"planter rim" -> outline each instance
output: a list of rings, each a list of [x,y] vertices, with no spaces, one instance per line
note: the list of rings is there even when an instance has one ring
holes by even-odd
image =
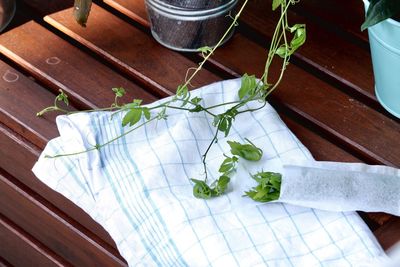
[[[395,26],[400,28],[400,22],[397,21],[391,18],[389,18],[381,22],[387,21],[385,22],[387,22]],[[366,8],[367,9],[368,9],[370,2],[369,4],[369,0],[363,0],[364,4]]]
[[[155,9],[160,13],[168,17],[179,19],[181,19],[184,17],[190,18],[191,17],[195,17],[197,21],[199,19],[205,19],[221,15],[234,7],[239,0],[232,0],[220,6],[211,9],[199,10],[193,10],[189,9],[187,10],[177,7],[171,6],[171,8],[163,4],[156,0],[146,0],[146,3],[150,6]]]

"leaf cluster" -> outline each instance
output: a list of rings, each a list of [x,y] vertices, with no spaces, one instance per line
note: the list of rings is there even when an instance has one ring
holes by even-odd
[[[122,120],[122,125],[123,127],[127,125],[132,126],[139,122],[141,120],[142,116],[144,116],[146,120],[150,120],[151,116],[151,114],[148,107],[141,106],[142,100],[138,99],[134,99],[133,102],[125,105],[124,108],[128,110],[128,111],[125,115]]]
[[[263,155],[263,151],[259,148],[257,147],[247,139],[245,140],[249,142],[248,144],[242,144],[238,142],[232,141],[227,141],[231,149],[231,153],[234,155],[240,156],[240,157],[250,161],[259,161]]]
[[[68,107],[69,103],[68,97],[60,88],[59,93],[56,97],[56,101],[64,102]]]
[[[273,201],[278,199],[280,195],[281,182],[282,176],[280,173],[268,172],[260,172],[251,176],[259,184],[253,188],[249,191],[245,192],[245,195],[258,202],[268,202]]]
[[[194,183],[193,190],[193,194],[196,198],[205,199],[209,199],[213,197],[217,197],[225,193],[226,190],[230,181],[230,175],[235,171],[239,158],[240,157],[246,160],[253,161],[259,161],[263,154],[261,149],[257,147],[247,139],[248,144],[242,144],[238,142],[227,141],[231,149],[232,157],[225,156],[224,160],[221,164],[218,171],[221,174],[219,178],[213,182],[210,187],[205,180],[190,179]]]
[[[280,57],[284,59],[288,58],[304,44],[306,40],[306,28],[305,24],[296,24],[293,26],[288,28],[289,32],[293,34],[293,36],[290,42],[291,43],[286,43],[277,48],[278,49],[274,52]]]
[[[219,169],[219,173],[221,173],[220,177],[216,180],[209,186],[205,181],[195,179],[191,179],[192,182],[194,182],[193,190],[193,194],[196,198],[205,199],[209,199],[213,197],[217,197],[225,193],[226,190],[230,181],[230,174],[235,171],[235,168],[238,161],[238,158],[234,156],[230,157],[225,156],[226,158],[222,163]]]

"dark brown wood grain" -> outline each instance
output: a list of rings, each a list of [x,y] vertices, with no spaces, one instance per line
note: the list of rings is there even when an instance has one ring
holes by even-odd
[[[137,0],[133,1],[129,0],[104,0],[104,2],[119,11],[124,14],[146,27],[150,27],[150,24],[148,20],[147,14],[144,3],[144,0]]]
[[[377,230],[374,233],[377,238],[379,242],[385,250],[389,249],[394,245],[399,242],[400,242],[400,217],[393,217]]]
[[[55,192],[38,180],[31,171],[33,166],[40,154],[40,150],[25,139],[10,130],[2,124],[0,124],[0,166],[10,174],[18,179],[22,183],[34,191],[38,198],[45,200],[47,207],[64,220],[68,222],[68,227],[73,227],[77,229],[106,248],[112,253],[118,255],[114,242],[101,226],[94,222],[92,218],[88,216],[85,212],[59,194]]]
[[[3,77],[0,80],[0,114],[1,122],[26,138],[32,143],[41,148],[44,148],[45,143],[50,139],[58,136],[57,130],[54,126],[55,114],[49,114],[46,119],[38,119],[35,114],[45,107],[53,105],[55,95],[49,92],[15,69],[1,61],[0,63],[0,75]],[[28,97],[31,101],[22,101]]]
[[[9,77],[19,77],[17,81],[10,83],[0,79],[0,84],[3,83],[0,90],[1,111],[0,116],[2,122],[28,140],[36,141],[37,147],[43,149],[47,141],[58,135],[54,121],[54,114],[47,115],[42,118],[37,118],[35,115],[37,111],[53,103],[54,95],[39,86],[19,72],[4,63],[0,63],[0,67],[1,71],[8,71],[14,75]],[[105,245],[115,253],[115,244],[100,226],[97,224],[82,211],[73,204],[50,189],[38,180],[33,174],[31,170],[39,154],[38,150],[19,138],[3,127],[0,142],[2,146],[1,152],[1,166],[25,184],[55,205],[77,221],[83,224],[86,229],[90,229],[109,244]],[[21,95],[30,95],[30,101],[21,108],[18,100]],[[9,151],[13,151],[13,153],[6,153]],[[76,227],[81,228],[78,224]]]
[[[373,79],[371,58],[368,50],[362,49],[356,45],[344,40],[339,33],[332,29],[324,27],[310,15],[306,16],[301,13],[297,15],[290,11],[291,19],[297,23],[306,23],[307,27],[307,40],[306,44],[295,56],[299,63],[305,66],[310,66],[330,79],[332,83],[336,83],[350,94],[356,93],[369,100],[375,102],[374,107],[376,107],[376,99],[373,89]],[[257,33],[261,33],[263,45],[272,36],[274,24],[277,20],[277,15],[271,11],[271,1],[250,1],[247,8],[244,13],[242,21],[249,26]],[[328,1],[328,4],[318,5],[315,0],[312,4],[305,1],[297,5],[297,10],[308,10],[308,8],[322,16],[326,13],[333,18],[338,18],[339,10],[344,14],[348,13],[348,16],[342,16],[339,18],[346,18],[353,17],[358,23],[360,19],[359,15],[362,3],[359,0],[357,4],[353,1],[343,3],[344,10],[341,9],[342,5],[338,5],[335,1]],[[107,0],[107,4],[118,7],[117,9],[138,22],[147,19],[145,11],[143,6],[136,4],[129,3],[125,0]],[[354,21],[345,24],[354,25]],[[246,34],[246,27],[241,33]],[[353,11],[358,15],[352,17]],[[357,71],[350,71],[356,69]]]
[[[71,266],[71,265],[39,242],[24,231],[0,213],[0,239],[2,243],[0,247],[0,255],[3,255],[9,263],[15,266],[44,266],[42,267],[51,266]],[[21,255],[25,255],[22,258]]]
[[[147,88],[155,90],[153,92],[161,96],[166,96],[176,91],[177,86],[184,81],[187,70],[196,66],[196,64],[179,54],[161,46],[147,34],[131,26],[122,20],[114,16],[100,7],[93,5],[91,15],[91,24],[86,28],[82,28],[74,22],[70,14],[71,10],[66,10],[46,17],[45,20],[50,24],[90,49],[110,62],[117,68],[125,72],[133,78],[136,79]],[[196,87],[206,84],[210,82],[220,80],[217,76],[209,72],[202,72],[193,80],[192,85]],[[90,25],[96,25],[96,27],[90,27]]]
[[[13,267],[13,265],[7,261],[2,257],[0,255],[0,267]]]
[[[347,32],[353,35],[366,43],[368,42],[368,36],[366,31],[362,32],[360,29],[365,17],[364,6],[362,1],[356,0],[339,1],[335,0],[325,0],[323,3],[318,0],[309,0],[305,1],[302,1],[301,4],[296,6],[295,11],[300,13],[304,16],[308,17],[317,23],[326,24],[339,30]]]
[[[56,93],[61,89],[68,94],[76,106],[83,108],[106,107],[110,106],[114,98],[114,94],[111,89],[114,87],[125,87],[127,92],[125,101],[135,98],[143,99],[147,103],[155,100],[152,95],[141,89],[137,85],[113,71],[93,58],[63,40],[59,37],[34,22],[30,22],[15,29],[11,32],[0,36],[0,52],[13,61],[18,64],[34,77],[50,88]]]
[[[314,21],[307,16],[298,15],[293,12],[289,12],[290,20],[296,23],[305,23],[307,26],[307,42],[293,57],[304,65],[309,66],[315,71],[327,78],[331,79],[342,85],[344,90],[350,94],[361,95],[361,97],[377,102],[374,93],[372,65],[369,50],[360,48],[359,46],[347,41],[335,32]],[[241,21],[257,32],[259,37],[264,36],[261,40],[266,41],[272,37],[274,24],[277,20],[278,13],[274,14],[271,9],[271,1],[250,1]],[[344,17],[352,15],[352,11],[344,9],[342,13]],[[245,30],[242,34],[246,34]]]
[[[62,257],[77,266],[91,266],[95,265],[108,266],[125,266],[126,264],[121,258],[114,255],[71,225],[56,214],[43,203],[35,198],[32,190],[28,188],[10,176],[5,177],[3,173],[0,177],[0,201],[3,205],[0,205],[0,213],[16,224],[30,234],[30,235]]]

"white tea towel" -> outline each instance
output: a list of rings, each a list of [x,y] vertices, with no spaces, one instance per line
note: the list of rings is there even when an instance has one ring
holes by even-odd
[[[225,140],[243,141],[247,138],[265,151],[262,160],[255,163],[241,160],[226,195],[214,199],[204,200],[193,198],[191,178],[203,179],[203,168],[201,158],[214,134],[211,118],[203,113],[192,113],[176,110],[168,112],[168,119],[149,124],[98,150],[74,156],[48,159],[43,156],[81,151],[106,142],[128,130],[121,127],[122,113],[112,118],[109,112],[84,113],[57,117],[57,123],[61,136],[50,141],[33,169],[39,179],[77,204],[107,230],[115,241],[121,254],[131,266],[351,266],[361,266],[384,254],[381,248],[368,228],[355,212],[328,212],[278,203],[258,204],[242,196],[244,191],[255,185],[249,174],[260,170],[281,172],[281,159],[312,159],[310,153],[289,130],[269,104],[262,109],[238,116],[227,139],[220,135],[218,142],[211,150],[208,156],[209,180],[216,179],[219,165],[230,150]],[[202,104],[208,106],[236,100],[241,79],[218,82],[191,92],[193,96],[204,98]],[[251,107],[258,107],[261,103],[251,103]],[[223,112],[222,108],[213,112]]]
[[[358,163],[321,162],[304,160],[290,160],[282,163],[284,170],[279,201],[292,204],[332,211],[354,211],[356,210],[368,212],[384,212],[400,216],[400,170],[395,168],[384,166],[374,166]]]

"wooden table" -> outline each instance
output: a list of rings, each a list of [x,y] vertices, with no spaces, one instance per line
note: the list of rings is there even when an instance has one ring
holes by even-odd
[[[71,1],[51,1],[27,0],[19,2],[17,15],[9,30],[0,36],[0,85],[0,266],[44,266],[63,265],[86,266],[115,266],[126,265],[108,234],[87,215],[63,197],[52,191],[34,177],[31,168],[47,142],[57,136],[54,114],[39,118],[35,117],[36,112],[51,104],[60,87],[70,96],[73,110],[109,106],[113,98],[112,87],[121,86],[128,89],[128,98],[143,98],[147,103],[172,94],[184,77],[186,70],[200,62],[200,55],[173,52],[157,44],[150,35],[142,0],[108,0],[96,1],[86,30],[73,21],[71,14]],[[387,113],[378,103],[373,91],[373,77],[367,35],[359,32],[363,14],[362,0],[325,0],[322,6],[318,0],[306,0],[289,13],[294,21],[307,24],[308,38],[306,45],[295,55],[280,88],[270,97],[270,101],[291,129],[311,151],[317,160],[327,160],[400,166],[400,121]],[[217,53],[193,83],[195,87],[226,78],[237,77],[246,72],[258,74],[262,71],[266,53],[264,48],[270,39],[275,20],[270,11],[271,1],[253,0],[244,15],[233,39]],[[361,214],[385,250],[400,239],[400,218],[380,213]]]

